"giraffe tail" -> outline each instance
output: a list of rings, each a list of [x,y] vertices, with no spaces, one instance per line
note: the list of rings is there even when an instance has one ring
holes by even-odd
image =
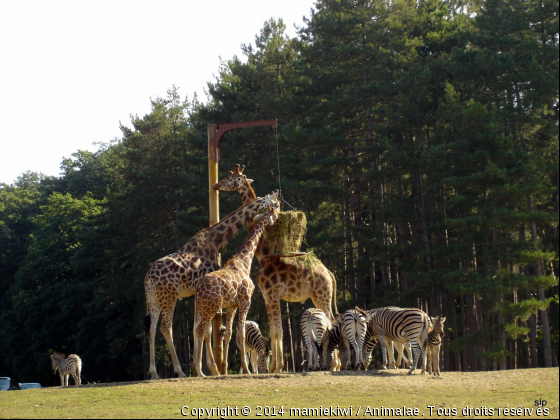
[[[328,271],[331,277],[333,284],[333,295],[332,297],[334,309],[335,311],[334,310],[335,319],[338,314],[340,314],[338,312],[336,300],[337,300],[337,290],[336,279],[333,273],[329,270],[329,271]]]

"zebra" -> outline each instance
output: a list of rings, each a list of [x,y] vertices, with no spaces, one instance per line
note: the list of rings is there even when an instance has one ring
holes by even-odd
[[[422,374],[426,374],[427,339],[429,328],[431,323],[430,319],[426,313],[418,309],[413,308],[409,309],[387,308],[381,308],[373,316],[373,322],[377,337],[381,345],[383,357],[383,363],[382,368],[386,370],[387,362],[387,347],[386,342],[389,340],[404,344],[409,340],[413,354],[413,359],[409,374],[412,374],[416,368],[421,353],[422,357]],[[391,365],[394,361],[394,355],[390,352]]]
[[[333,371],[334,350],[338,347],[341,361],[341,369],[346,369],[351,362],[351,349],[353,349],[355,354],[354,369],[364,369],[364,361],[362,355],[362,350],[366,333],[369,316],[366,312],[357,307],[347,311],[336,319],[329,334],[329,339],[325,356],[326,367]]]
[[[322,363],[323,344],[328,336],[329,332],[332,328],[332,324],[330,320],[323,310],[315,308],[309,308],[302,314],[301,323],[302,335],[307,348],[308,366],[309,370],[320,370]]]
[[[441,376],[440,372],[439,363],[439,355],[442,341],[441,338],[445,335],[444,330],[444,324],[446,317],[437,316],[436,318],[431,318],[433,325],[431,329],[428,334],[427,352],[428,362],[428,369],[429,373],[436,375]]]
[[[263,336],[257,323],[253,321],[246,321],[245,325],[246,339],[245,347],[247,351],[249,361],[251,365],[252,374],[265,373],[269,373],[269,365],[271,352],[267,342]],[[240,335],[236,335],[236,342],[237,346],[241,351],[241,346]]]
[[[56,374],[57,370],[60,376],[62,387],[68,386],[69,375],[72,375],[76,386],[80,386],[81,384],[82,361],[79,356],[72,354],[67,357],[61,353],[55,352],[50,356],[52,365],[53,373]]]

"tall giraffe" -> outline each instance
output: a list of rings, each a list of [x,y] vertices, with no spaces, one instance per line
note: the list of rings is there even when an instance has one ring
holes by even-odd
[[[334,305],[335,313],[338,313],[336,302],[336,280],[333,274],[321,263],[317,264],[312,271],[307,268],[304,263],[294,258],[279,258],[269,259],[263,257],[269,253],[269,248],[265,241],[261,240],[255,254],[259,262],[261,268],[256,278],[256,282],[263,295],[270,323],[270,334],[272,354],[271,372],[281,372],[283,368],[283,334],[281,316],[280,300],[291,302],[304,302],[310,297],[316,308],[323,310],[330,320],[335,320],[331,308],[331,300]],[[234,171],[230,171],[229,175],[213,186],[215,190],[238,191],[242,198],[244,205],[257,198],[250,184],[254,181],[249,179],[243,174],[244,166],[237,165]],[[253,222],[249,221],[248,226]]]
[[[208,273],[219,270],[218,257],[220,252],[242,226],[260,211],[266,209],[270,206],[279,206],[278,199],[278,191],[244,205],[217,223],[197,233],[178,251],[160,259],[154,263],[144,279],[147,313],[145,320],[146,331],[149,335],[150,347],[150,366],[149,370],[152,379],[159,379],[155,365],[155,340],[158,318],[162,314],[160,329],[167,343],[171,356],[175,373],[180,377],[185,377],[179,363],[173,342],[172,332],[173,314],[177,300],[195,295],[195,284]]]
[[[206,343],[207,366],[212,375],[220,375],[219,371],[213,356],[211,345],[211,322],[216,313],[222,308],[227,308],[225,330],[223,335],[224,345],[224,351],[222,371],[227,373],[227,364],[229,344],[231,340],[233,320],[236,312],[239,307],[239,317],[237,330],[238,340],[241,344],[241,360],[244,373],[250,373],[247,366],[246,351],[245,323],[254,290],[254,285],[250,277],[250,273],[253,257],[260,239],[266,227],[275,223],[278,217],[279,205],[274,208],[270,207],[267,214],[255,216],[255,221],[239,252],[232,257],[220,270],[208,274],[196,284],[195,304],[194,351],[194,367],[198,376],[204,376],[201,367],[203,344]]]

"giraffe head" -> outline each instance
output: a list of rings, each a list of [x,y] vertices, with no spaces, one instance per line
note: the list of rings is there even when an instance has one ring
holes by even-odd
[[[238,164],[233,172],[231,170],[229,175],[217,183],[213,185],[214,190],[233,191],[239,191],[245,188],[251,188],[250,185],[254,180],[248,178],[242,173],[245,167]]]
[[[440,335],[441,337],[445,336],[444,329],[444,323],[446,319],[446,317],[436,316],[438,317],[431,317],[431,320],[433,324],[433,331]]]
[[[279,192],[277,189],[276,192],[269,194],[262,198],[257,198],[258,205],[257,212],[260,212],[261,217],[269,213],[276,213],[276,217],[274,221],[278,218],[278,212],[280,211]],[[258,216],[254,218],[256,222],[260,217]]]
[[[265,227],[274,225],[278,219],[279,215],[279,205],[275,206],[272,204],[267,206],[267,211],[256,216],[254,219],[255,222],[259,222]]]

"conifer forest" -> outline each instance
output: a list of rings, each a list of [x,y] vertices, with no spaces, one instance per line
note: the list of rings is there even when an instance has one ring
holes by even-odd
[[[58,178],[26,171],[12,185],[0,184],[0,370],[24,381],[55,385],[59,378],[52,374],[49,356],[53,351],[79,354],[84,363],[83,383],[148,379],[149,350],[144,328],[146,309],[143,280],[154,261],[178,250],[194,234],[209,225],[207,124],[278,119],[278,128],[262,127],[229,131],[222,140],[219,180],[241,163],[258,197],[279,189],[288,205],[307,214],[308,226],[303,251],[313,251],[336,276],[338,312],[358,306],[366,310],[390,305],[420,308],[432,316],[447,316],[442,349],[442,371],[475,371],[558,366],[559,184],[559,8],[557,0],[318,0],[293,39],[286,35],[283,20],[267,20],[253,40],[244,40],[242,56],[225,59],[207,84],[205,101],[171,86],[166,95],[151,100],[151,113],[122,122],[120,138],[100,139],[95,152],[78,150],[62,162]],[[312,301],[282,304],[286,369],[303,371],[300,319]],[[185,373],[191,372],[193,336],[194,297],[177,303],[174,319],[174,342]],[[262,296],[256,288],[248,318],[257,321],[266,337],[270,329]],[[156,360],[161,377],[175,377],[163,336],[157,332]],[[220,216],[225,216],[243,204],[237,192],[220,192]],[[222,262],[236,252],[247,234],[245,226],[222,252]],[[231,373],[239,372],[240,357],[233,340],[230,352]],[[376,348],[373,365],[379,367],[380,351]]]

